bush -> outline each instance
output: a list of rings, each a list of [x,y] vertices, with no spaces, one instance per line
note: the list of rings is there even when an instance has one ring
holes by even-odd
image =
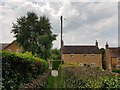
[[[2,86],[3,89],[18,88],[34,79],[35,78],[40,74],[47,70],[48,66],[47,62],[43,60],[42,60],[39,58],[32,55],[32,54],[28,52],[21,54],[23,53],[16,53],[5,51],[3,51],[2,54],[2,80],[3,86],[2,84],[3,88]]]
[[[54,70],[58,70],[60,63],[61,65],[61,60],[55,60],[51,61],[53,62],[52,66],[53,64],[52,69]],[[63,61],[62,62],[63,64]]]
[[[120,73],[120,70],[118,69],[114,69],[116,70],[112,70],[112,72],[119,73]]]
[[[101,70],[97,68],[85,67],[64,67],[63,69],[62,67],[62,72],[66,73],[64,75],[64,80],[62,80],[62,84],[63,82],[62,87],[65,88],[120,88],[120,77],[116,76],[114,76],[116,75],[106,71],[101,71]]]
[[[29,89],[33,89],[34,87],[35,90],[39,88],[45,88],[46,87],[48,83],[48,79],[50,75],[50,70],[48,70],[45,72],[41,75],[40,75],[35,79],[31,81],[31,82],[26,84],[22,87],[20,89],[24,88]]]

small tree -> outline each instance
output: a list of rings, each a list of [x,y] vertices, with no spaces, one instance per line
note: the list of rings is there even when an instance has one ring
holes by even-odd
[[[12,31],[15,35],[13,36],[16,37],[16,40],[20,46],[22,46],[25,51],[30,51],[34,54],[37,53],[40,57],[45,59],[49,58],[51,50],[52,44],[53,41],[56,40],[56,35],[51,33],[53,32],[50,30],[52,29],[51,24],[49,18],[45,17],[47,16],[42,16],[38,17],[34,12],[28,12],[26,16],[23,16],[17,19],[17,23],[13,23]]]
[[[51,59],[56,60],[60,60],[61,58],[60,49],[52,49],[51,55],[52,53],[51,58]]]
[[[103,48],[101,48],[100,51],[102,55],[102,60],[104,60],[105,54],[105,49]]]

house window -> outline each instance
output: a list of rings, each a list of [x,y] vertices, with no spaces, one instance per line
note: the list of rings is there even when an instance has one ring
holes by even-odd
[[[91,54],[91,56],[94,56],[94,54]]]
[[[8,49],[9,52],[11,52],[11,49]]]
[[[118,69],[120,69],[120,65],[118,65]]]
[[[84,57],[88,56],[86,55],[88,54],[84,54]]]
[[[90,66],[92,67],[96,67],[96,64],[95,63],[91,63]]]
[[[74,57],[74,54],[70,54],[71,57]]]
[[[84,66],[87,66],[87,64],[84,64]]]
[[[16,52],[19,53],[20,51],[20,49],[17,49]]]
[[[80,66],[83,66],[83,63],[79,63]]]

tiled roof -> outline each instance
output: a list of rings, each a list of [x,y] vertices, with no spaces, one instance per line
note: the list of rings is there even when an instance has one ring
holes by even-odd
[[[100,51],[98,47],[94,46],[64,46],[63,49],[63,54],[100,54]]]
[[[120,46],[119,48],[115,47],[111,48],[113,47],[109,48],[110,53],[111,57],[120,57]]]
[[[0,50],[2,50],[10,44],[11,43],[0,43]]]

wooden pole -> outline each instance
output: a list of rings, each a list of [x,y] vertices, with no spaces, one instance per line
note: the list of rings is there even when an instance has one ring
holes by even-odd
[[[61,16],[60,20],[61,18],[61,65],[62,63],[62,49],[63,45],[62,47],[63,41],[62,40],[62,36],[63,24],[63,17]]]

